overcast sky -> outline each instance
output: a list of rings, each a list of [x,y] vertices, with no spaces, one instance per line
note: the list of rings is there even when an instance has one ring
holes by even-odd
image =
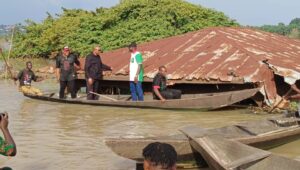
[[[265,24],[277,24],[280,22],[287,24],[293,19],[300,16],[300,0],[187,0],[190,2],[221,11],[233,19],[236,19],[240,23],[244,25],[250,25],[257,26]],[[89,10],[93,10],[99,7],[110,7],[116,5],[120,0],[0,0],[0,24],[13,24],[22,22],[26,19],[31,19],[35,21],[42,21],[46,16],[46,12],[53,14],[61,12],[61,7],[70,8],[80,8]]]

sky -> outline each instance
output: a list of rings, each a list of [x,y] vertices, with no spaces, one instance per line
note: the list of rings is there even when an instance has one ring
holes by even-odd
[[[276,25],[280,22],[287,24],[293,19],[300,16],[300,0],[186,0],[192,3],[224,12],[228,16],[243,25],[260,26],[266,24]],[[50,12],[52,14],[56,14],[62,12],[61,7],[70,8],[77,8],[89,10],[94,10],[99,7],[110,7],[116,5],[120,0],[0,0],[0,24],[11,25],[18,23],[23,23],[25,19],[30,19],[40,23],[46,16],[46,12]]]

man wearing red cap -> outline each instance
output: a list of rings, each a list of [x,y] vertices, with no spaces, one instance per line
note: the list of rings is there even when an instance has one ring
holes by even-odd
[[[80,67],[80,63],[76,55],[70,53],[70,50],[68,46],[65,46],[62,51],[62,52],[58,57],[57,55],[56,64],[56,73],[57,79],[60,83],[59,99],[60,98],[61,99],[65,98],[65,94],[64,93],[67,86],[68,88],[68,89],[71,94],[71,98],[76,98],[76,92],[74,88],[75,82],[74,84],[76,77],[77,79],[76,72],[74,65],[75,64]]]

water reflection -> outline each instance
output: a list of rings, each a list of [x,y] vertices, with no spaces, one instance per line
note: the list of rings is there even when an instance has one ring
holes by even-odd
[[[105,137],[116,137],[120,136],[133,137],[167,135],[179,133],[177,129],[183,126],[193,124],[197,124],[203,127],[218,127],[242,121],[260,119],[268,115],[258,115],[248,114],[248,110],[243,110],[208,112],[190,111],[191,112],[179,111],[155,110],[89,106],[85,106],[66,104],[62,104],[39,101],[25,98],[15,90],[18,89],[9,82],[1,82],[0,83],[0,93],[2,97],[0,101],[0,106],[1,110],[7,110],[10,114],[10,128],[18,146],[18,153],[17,157],[13,158],[2,157],[0,161],[1,166],[8,166],[14,169],[30,170],[35,169],[107,169],[114,170],[135,169],[135,162],[120,157],[114,154],[110,149],[105,146],[104,141]],[[56,84],[47,84],[52,90],[56,88]],[[47,85],[43,84],[40,86],[46,90]]]

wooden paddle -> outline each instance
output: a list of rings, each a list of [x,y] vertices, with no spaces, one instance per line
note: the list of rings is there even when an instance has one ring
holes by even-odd
[[[14,80],[14,84],[17,85],[16,83],[16,79],[14,77],[9,65],[6,59],[3,54],[1,47],[0,49],[0,54],[4,60],[6,67],[7,71],[9,72],[10,76],[11,79]]]
[[[0,54],[4,60],[6,67],[9,73],[11,78],[13,78],[13,75],[9,65],[6,59],[3,54],[1,47],[0,49]]]
[[[109,97],[108,97],[104,95],[103,95],[90,91],[89,93],[96,95],[100,97],[102,97],[112,101],[119,101],[113,98]]]

